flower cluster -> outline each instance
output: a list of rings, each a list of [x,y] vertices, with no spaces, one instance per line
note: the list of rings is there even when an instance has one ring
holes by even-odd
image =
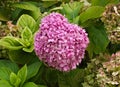
[[[100,87],[105,87],[109,86],[107,87],[112,86],[110,87],[116,86],[114,87],[118,86],[119,87],[120,85],[120,52],[116,52],[114,55],[113,53],[111,57],[109,57],[109,60],[105,62],[102,63],[102,66],[104,67],[100,67],[98,70],[97,75],[97,81],[100,85]]]
[[[104,23],[107,30],[109,40],[113,43],[118,43],[119,45],[120,41],[120,4],[116,4],[118,5],[110,5],[106,6],[106,9],[104,13],[103,14],[102,18],[101,19]]]
[[[86,32],[85,31],[85,30],[74,24],[70,24],[66,18],[60,14],[58,13],[54,13],[54,12],[46,16],[42,19],[39,31],[36,33],[35,38],[34,46],[36,54],[39,58],[41,60],[49,66],[61,71],[69,71],[76,68],[76,67],[80,62],[81,64],[82,59],[84,58],[85,50],[89,42],[89,40]]]

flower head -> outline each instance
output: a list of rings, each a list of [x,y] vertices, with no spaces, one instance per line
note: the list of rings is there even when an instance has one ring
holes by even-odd
[[[105,10],[101,18],[101,19],[103,22],[105,26],[106,30],[106,31],[108,35],[109,40],[114,44],[119,44],[120,42],[120,3],[115,5],[113,4],[107,5]]]
[[[69,71],[76,68],[76,67],[80,62],[81,64],[82,59],[84,58],[85,50],[89,42],[87,35],[87,32],[86,34],[85,30],[74,24],[70,24],[65,17],[58,13],[52,13],[47,16],[43,18],[40,26],[40,30],[36,33],[35,40],[35,41],[34,45],[36,54],[39,58],[41,60],[51,67],[52,67],[61,71]]]

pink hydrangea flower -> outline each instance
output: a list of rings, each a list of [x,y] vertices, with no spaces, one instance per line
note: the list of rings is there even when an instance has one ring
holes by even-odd
[[[70,24],[66,18],[60,14],[58,13],[54,13],[54,12],[50,14],[42,19],[40,27],[40,30],[36,33],[35,38],[34,46],[36,54],[39,58],[39,59],[45,63],[49,66],[61,71],[69,71],[76,68],[77,65],[79,65],[84,57],[85,51],[86,48],[89,42],[88,36],[84,29],[74,24]]]

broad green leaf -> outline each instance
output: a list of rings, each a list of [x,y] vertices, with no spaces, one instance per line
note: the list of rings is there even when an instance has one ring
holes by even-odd
[[[87,48],[88,53],[90,58],[92,58],[94,53],[94,47],[93,49],[94,45],[91,41]]]
[[[67,4],[63,4],[62,6],[64,8],[60,11],[63,11],[61,12],[67,15],[71,15],[71,14],[73,11],[71,7],[70,7],[68,3]],[[70,18],[69,16],[68,18]]]
[[[27,71],[28,71],[27,74],[27,79],[29,79],[37,74],[42,64],[41,62],[36,62],[28,66]]]
[[[73,12],[73,18],[78,16],[81,11],[82,7],[83,7],[83,3],[79,2],[74,2],[69,4],[73,11],[72,14]]]
[[[54,1],[50,0],[52,1],[45,0],[47,1],[45,1],[42,3],[43,7],[48,8],[51,6],[55,5],[55,4],[59,2],[57,1],[52,0]]]
[[[21,46],[17,40],[17,38],[11,36],[7,36],[1,39],[0,40],[0,45],[8,49],[13,50],[17,50],[22,48],[24,46]]]
[[[0,78],[1,80],[5,80],[9,81],[9,77],[12,71],[8,68],[6,67],[0,67]]]
[[[17,24],[17,26],[19,26],[23,28],[23,30],[26,26],[27,27],[32,31],[33,34],[35,32],[35,28],[36,22],[32,17],[26,14],[24,14],[18,19]]]
[[[32,38],[32,33],[30,29],[26,26],[21,33],[21,38],[25,41],[30,41]]]
[[[55,87],[55,83],[56,85],[58,81],[58,71],[53,69],[47,68],[45,70],[45,75],[46,81],[49,85],[50,84],[51,87]],[[44,73],[43,74],[44,76]],[[52,78],[52,79],[51,80],[51,78]]]
[[[18,38],[16,39],[19,43],[20,44],[24,47],[21,48],[26,47],[30,46],[30,45],[29,41],[26,41],[21,38]]]
[[[76,18],[79,14],[81,10],[82,6],[83,8],[83,3],[79,2],[72,2],[74,3],[70,3],[64,4],[62,5],[63,9],[61,9],[62,14],[66,14],[64,15],[69,19],[70,23],[71,22],[74,20],[74,18]],[[70,20],[73,20],[71,21]]]
[[[10,85],[8,81],[4,80],[0,80],[0,87],[14,87]]]
[[[18,20],[20,15],[23,11],[23,9],[22,9],[17,8],[13,10],[11,14],[11,19],[14,20]]]
[[[8,60],[0,60],[0,67],[4,67],[9,68],[12,72],[17,73],[19,69],[18,65],[15,63]]]
[[[29,47],[23,48],[23,51],[31,53],[29,52],[33,52],[34,49],[34,45],[32,43]]]
[[[84,70],[82,69],[75,69],[77,70],[73,70],[69,72],[64,73],[66,72],[60,73],[59,72],[58,79],[59,87],[82,87],[80,83],[81,83],[84,77]]]
[[[29,79],[37,74],[42,64],[41,62],[36,62],[28,66],[27,71],[27,79]],[[37,66],[37,67],[36,68],[36,66]]]
[[[10,80],[11,84],[15,86],[15,87],[19,87],[20,85],[21,80],[20,79],[16,74],[12,72],[10,75]]]
[[[32,82],[28,82],[24,84],[23,87],[39,87],[34,83]]]
[[[13,6],[18,8],[23,9],[30,11],[31,16],[36,20],[38,19],[41,14],[39,7],[38,7],[33,4],[29,2],[21,2],[13,4]]]
[[[61,7],[56,7],[52,9],[50,9],[50,11],[54,11],[63,9],[63,7],[59,6]]]
[[[39,26],[42,18],[43,18],[43,14],[42,16],[40,16],[36,22],[35,29],[34,30],[35,32],[39,30]]]
[[[110,3],[116,4],[119,3],[119,0],[92,0],[91,3],[93,6],[105,6]]]
[[[39,70],[38,74],[33,78],[31,79],[34,81],[36,81],[38,79],[39,82],[43,83],[47,84],[45,83],[49,84],[50,87],[59,87],[57,86],[58,82],[58,72],[60,72],[47,66],[42,63],[42,65]],[[37,86],[40,87],[47,87],[45,86]]]
[[[38,60],[37,56],[34,54],[32,53],[34,52],[30,53],[26,52],[22,50],[10,50],[8,53],[10,59],[15,62],[19,64],[28,64],[37,60]]]
[[[92,50],[95,54],[99,54],[100,52],[104,52],[109,42],[108,38],[107,37],[106,31],[105,31],[104,27],[100,26],[102,27],[99,26],[97,27],[91,27],[88,29],[87,30],[89,37],[90,43],[88,47],[88,49],[87,49],[90,54],[88,55],[92,55],[91,52],[92,54]]]
[[[80,22],[82,23],[90,19],[99,18],[102,14],[104,11],[104,7],[98,6],[91,6],[93,7],[89,7],[86,11],[81,13],[80,16]]]
[[[20,3],[15,3],[14,2],[13,7],[15,7],[27,10],[33,11],[37,11],[38,7],[37,8],[34,4],[27,2],[18,2]]]
[[[25,65],[18,71],[17,76],[21,79],[21,83],[20,85],[21,87],[26,80],[27,74],[27,66]]]

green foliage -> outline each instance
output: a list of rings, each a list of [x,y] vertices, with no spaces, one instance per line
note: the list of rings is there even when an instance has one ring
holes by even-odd
[[[15,7],[26,10],[31,11],[29,12],[32,17],[36,20],[40,17],[41,13],[39,8],[33,4],[29,2],[21,2],[13,4],[13,7]]]
[[[91,3],[93,6],[106,6],[107,4],[114,3],[114,4],[119,3],[119,0],[92,0]]]
[[[18,71],[17,76],[21,79],[21,83],[20,86],[22,86],[26,79],[27,75],[27,66],[25,65]]]
[[[58,71],[53,69],[46,69],[46,71],[45,75],[46,73],[45,77],[47,84],[51,86],[52,87],[56,87],[57,86],[58,78],[57,73],[58,75]],[[52,79],[51,80],[51,78],[52,78]]]
[[[21,84],[21,79],[14,73],[12,72],[10,75],[10,82],[13,86],[18,87],[19,87],[20,82]]]
[[[0,45],[3,46],[8,49],[13,50],[18,50],[22,48],[24,46],[21,46],[17,40],[17,38],[11,36],[7,36],[2,39],[0,39]]]
[[[23,43],[21,45],[25,46],[23,47],[23,51],[28,52],[32,52],[34,47],[33,46],[33,36],[31,30],[27,27],[25,27],[23,31],[21,33],[21,39],[19,39],[21,43]],[[22,41],[23,42],[21,42],[21,41]]]
[[[33,34],[35,32],[35,28],[36,22],[31,16],[24,14],[18,19],[17,23],[17,27],[18,26],[22,27],[23,30],[26,26],[27,27],[32,31]]]
[[[31,87],[36,87],[34,86],[38,87],[35,83],[31,82],[25,82],[37,74],[39,69],[41,65],[41,63],[40,62],[36,62],[28,66],[28,67],[27,69],[27,65],[25,65],[19,70],[18,71],[18,66],[15,64],[9,61],[5,60],[4,61],[0,61],[0,66],[1,64],[0,69],[0,86],[4,84],[2,83],[6,83],[7,86],[9,82],[10,83],[8,87],[13,87],[11,86],[18,87],[26,87],[30,86]],[[13,68],[13,67],[16,67],[17,72],[13,72],[15,71]],[[6,66],[9,64],[9,67]],[[37,66],[37,68],[34,67]],[[43,85],[39,86],[42,87],[42,86]],[[5,87],[7,87],[6,85]]]
[[[81,87],[81,84],[80,84],[82,81],[83,76],[84,78],[84,70],[82,69],[75,69],[75,70],[68,72],[64,73],[60,73],[58,77],[58,79],[59,87]]]
[[[0,67],[4,67],[8,68],[15,73],[17,73],[17,72],[19,69],[17,64],[13,62],[12,62],[9,60],[0,60]]]
[[[38,61],[38,59],[33,52],[31,53],[25,52],[21,50],[16,50],[18,51],[14,50],[9,50],[8,54],[10,59],[12,60],[10,61],[13,61],[19,64],[27,64],[32,63],[36,61]],[[18,57],[18,55],[19,55],[19,56]]]
[[[8,68],[6,67],[0,67],[0,79],[3,79],[9,81],[9,76],[12,71]]]
[[[27,82],[29,83],[26,83],[22,86],[25,87],[38,87],[35,83],[31,82]]]
[[[19,18],[17,22],[17,26],[21,27],[20,28],[19,32],[21,36],[22,37],[19,37],[7,36],[1,39],[0,40],[0,45],[8,49],[9,49],[9,53],[8,53],[11,60],[21,64],[24,64],[30,61],[35,57],[34,55],[32,56],[28,53],[32,53],[34,48],[33,43],[34,45],[34,39],[33,41],[34,33],[39,29],[37,29],[39,25],[31,16],[25,14],[23,15]],[[22,57],[17,55],[21,55],[24,57],[20,58]]]
[[[0,80],[0,86],[3,87],[12,87],[8,81],[4,80]]]
[[[107,46],[108,46],[109,41],[107,37],[107,35],[105,31],[104,27],[100,26],[102,27],[89,27],[89,29],[87,29],[87,31],[89,35],[90,43],[87,50],[91,58],[92,58],[93,53],[98,54],[105,51]]]
[[[79,19],[78,21],[79,16],[78,18],[80,11],[81,13],[82,6],[83,8],[83,3],[79,2],[75,2],[71,3],[63,4],[62,5],[61,13],[64,14],[65,14],[65,15],[68,19],[69,21],[73,23],[77,23],[78,25]]]
[[[38,72],[42,64],[41,62],[36,62],[28,66],[27,71],[27,75],[26,79],[29,79],[35,76]],[[37,67],[36,68],[36,66],[37,66]]]
[[[8,60],[0,60],[0,79],[3,79],[9,81],[9,77],[11,73],[12,72],[16,73],[17,72],[19,68],[18,68],[17,64],[14,63]]]
[[[22,32],[21,31],[21,36],[22,40],[26,41],[30,41],[32,37],[32,33],[30,29],[27,27],[26,26]]]
[[[80,22],[82,23],[90,19],[92,19],[99,18],[102,14],[104,11],[104,7],[98,6],[91,6],[93,7],[89,7],[86,11],[81,13],[80,16]]]
[[[51,1],[45,0],[41,0],[45,2],[41,3],[43,4],[43,7],[48,8],[58,3],[58,1],[52,0]]]

